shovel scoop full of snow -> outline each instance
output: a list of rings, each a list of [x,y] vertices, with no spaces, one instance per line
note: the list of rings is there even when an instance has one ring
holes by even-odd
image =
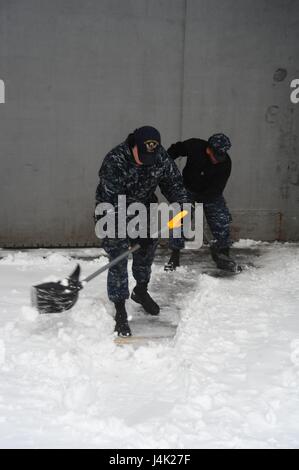
[[[58,313],[71,309],[77,301],[79,293],[83,286],[79,280],[80,272],[80,266],[78,265],[70,276],[62,281],[54,282],[49,282],[33,286],[31,292],[31,298],[32,306],[36,308],[41,314]]]

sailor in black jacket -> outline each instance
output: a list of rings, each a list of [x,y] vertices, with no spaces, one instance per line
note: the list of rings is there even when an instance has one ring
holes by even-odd
[[[174,160],[180,157],[187,157],[187,162],[183,170],[183,176],[184,184],[195,202],[199,202],[203,203],[203,207],[206,218],[214,239],[210,244],[210,248],[213,259],[219,268],[234,271],[239,268],[229,255],[229,249],[231,245],[230,232],[230,228],[231,216],[223,196],[223,192],[231,173],[231,169],[232,165],[230,156],[227,153],[231,146],[230,139],[223,134],[215,134],[210,137],[208,141],[196,138],[192,138],[188,140],[171,145],[167,152]],[[172,239],[170,245],[172,252],[171,258],[165,266],[165,270],[174,270],[179,264],[179,257],[180,251],[184,246],[184,239]]]

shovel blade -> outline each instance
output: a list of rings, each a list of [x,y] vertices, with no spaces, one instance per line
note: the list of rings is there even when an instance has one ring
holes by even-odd
[[[82,285],[79,280],[80,271],[80,267],[78,264],[73,273],[67,278],[62,281],[54,282],[49,282],[33,286],[31,292],[31,300],[32,306],[38,310],[40,314],[60,313],[72,308],[78,300],[79,292],[82,288]]]

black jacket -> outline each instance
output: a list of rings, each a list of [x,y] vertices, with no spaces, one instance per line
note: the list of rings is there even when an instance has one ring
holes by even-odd
[[[212,163],[206,152],[208,146],[208,142],[201,139],[193,138],[188,140],[171,145],[167,152],[174,160],[179,157],[187,157],[187,163],[183,170],[183,176],[185,187],[191,192],[196,194],[196,200],[199,202],[210,202],[218,196],[222,195],[231,171],[231,160],[228,154],[224,162],[215,164]]]

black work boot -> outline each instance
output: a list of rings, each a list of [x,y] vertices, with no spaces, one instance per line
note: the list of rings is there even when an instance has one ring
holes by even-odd
[[[169,260],[164,266],[164,271],[175,271],[178,266],[179,268],[180,264],[180,250],[173,250],[171,256]]]
[[[160,309],[157,303],[152,299],[147,290],[147,284],[139,283],[141,284],[137,284],[133,291],[131,295],[132,301],[133,299],[136,303],[141,304],[145,311],[149,314],[154,316],[159,314],[160,310]]]
[[[127,314],[125,306],[125,301],[120,301],[122,302],[116,302],[115,305],[116,310],[115,321],[116,322],[114,331],[120,336],[125,337],[132,336],[132,334],[128,323]]]
[[[230,252],[229,247],[222,248],[216,247],[212,245],[210,248],[211,255],[218,268],[226,271],[233,272],[237,273],[242,271],[242,269],[230,256]]]

